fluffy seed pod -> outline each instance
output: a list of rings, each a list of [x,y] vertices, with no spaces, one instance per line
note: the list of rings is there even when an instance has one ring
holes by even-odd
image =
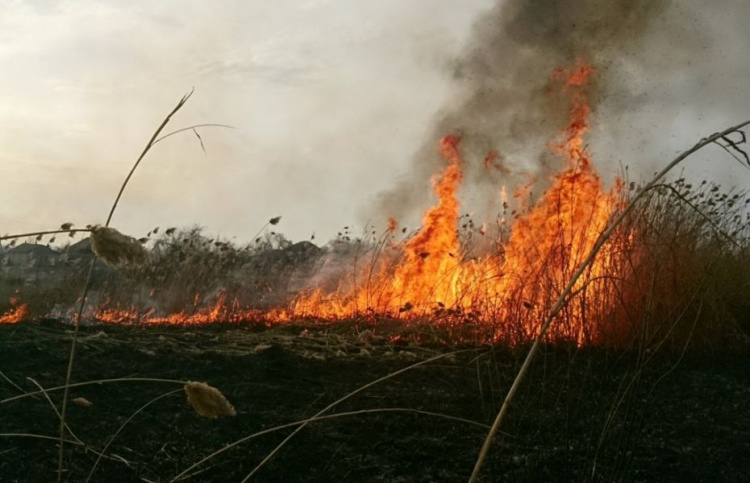
[[[199,415],[213,420],[219,416],[235,416],[236,413],[234,408],[228,401],[219,390],[202,382],[189,381],[184,387],[188,402]]]
[[[98,258],[107,264],[116,268],[120,268],[126,265],[131,265],[135,266],[145,263],[147,256],[147,252],[138,241],[133,238],[123,234],[113,228],[98,226],[98,225],[91,228],[91,242],[92,250]]]

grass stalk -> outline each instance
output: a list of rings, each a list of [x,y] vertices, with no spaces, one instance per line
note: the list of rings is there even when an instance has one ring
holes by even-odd
[[[98,457],[94,463],[85,481],[88,483],[91,479],[99,463],[111,444],[124,429],[137,415],[150,406],[162,399],[181,392],[185,391],[181,388],[160,395],[152,399],[144,404],[128,417],[119,427],[101,450]]]
[[[74,323],[71,346],[66,373],[62,405],[60,417],[59,435],[60,439],[58,457],[57,482],[62,482],[63,466],[65,424],[69,391],[73,370],[79,331],[86,300],[90,289],[94,267],[97,259],[93,257],[89,268]],[[146,155],[151,149],[162,131],[176,113],[180,110],[193,94],[193,89],[183,97],[166,117],[153,134],[123,182],[120,188],[108,215],[104,226],[108,227],[124,191],[134,173]]]
[[[479,422],[440,413],[409,408],[377,408],[373,409],[366,409],[332,414],[313,417],[265,429],[247,436],[230,444],[225,446],[195,463],[185,470],[171,479],[170,483],[190,478],[190,472],[200,466],[207,461],[245,442],[258,437],[292,427],[305,425],[310,423],[366,414],[393,413],[408,413],[433,417],[463,423],[485,429],[489,429],[488,425]]]
[[[448,356],[452,356],[459,353],[473,351],[473,349],[458,351],[441,354],[417,363],[411,365],[382,377],[376,380],[362,386],[330,404],[315,414],[312,418],[316,418],[321,416],[332,408],[369,388],[394,377],[401,374]],[[303,422],[268,454],[242,481],[242,483],[246,482],[254,475],[299,432],[307,426],[308,422]]]
[[[188,381],[154,378],[145,378],[130,377],[126,378],[119,378],[95,380],[76,383],[48,388],[37,391],[30,392],[0,400],[0,404],[2,404],[18,400],[28,397],[32,397],[70,388],[81,387],[92,385],[98,385],[107,383],[124,382],[143,382],[166,383],[184,385],[188,383]]]

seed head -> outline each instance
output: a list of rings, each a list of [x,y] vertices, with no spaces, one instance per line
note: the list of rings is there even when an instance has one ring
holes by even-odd
[[[188,381],[184,388],[188,402],[199,415],[213,420],[219,416],[235,416],[236,412],[234,408],[219,390],[203,382]]]
[[[116,268],[122,267],[126,265],[132,265],[136,266],[145,263],[147,256],[147,252],[137,240],[121,233],[113,228],[96,225],[91,228],[91,243],[92,249],[98,258],[107,264]]]

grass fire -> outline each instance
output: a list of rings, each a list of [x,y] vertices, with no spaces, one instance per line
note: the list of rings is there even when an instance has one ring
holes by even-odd
[[[698,155],[748,171],[747,122],[717,128],[658,162],[653,176],[643,176],[640,158],[613,168],[615,140],[603,144],[600,138],[623,136],[621,119],[641,100],[632,76],[654,62],[649,46],[667,45],[681,7],[662,2],[562,2],[507,0],[482,13],[472,26],[463,52],[449,64],[454,87],[400,180],[389,185],[363,211],[365,222],[343,226],[334,239],[294,241],[284,233],[293,217],[272,205],[246,238],[214,234],[198,225],[165,223],[144,233],[131,232],[119,213],[142,192],[132,186],[178,136],[191,136],[208,160],[213,146],[207,134],[236,126],[202,122],[172,129],[194,100],[194,89],[181,98],[149,137],[100,220],[63,224],[0,236],[0,481],[371,481],[375,482],[504,481],[736,481],[747,475],[746,441],[750,434],[750,373],[746,362],[750,346],[750,192],[685,168]],[[284,113],[260,115],[267,133]],[[652,142],[663,147],[672,142],[660,127]],[[286,66],[282,75],[322,82]],[[629,147],[624,153],[653,153],[656,147]]]

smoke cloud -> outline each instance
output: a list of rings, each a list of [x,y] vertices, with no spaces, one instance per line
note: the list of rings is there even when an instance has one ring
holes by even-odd
[[[551,71],[558,67],[572,67],[580,58],[598,69],[588,95],[594,117],[592,140],[595,157],[601,162],[599,154],[608,153],[610,163],[635,163],[646,174],[655,167],[648,161],[676,148],[685,135],[692,135],[695,122],[700,124],[702,136],[739,120],[738,107],[743,106],[745,118],[750,116],[750,104],[743,98],[727,103],[725,88],[740,85],[750,72],[747,63],[733,62],[726,53],[749,45],[747,10],[740,1],[723,2],[715,11],[708,11],[704,3],[657,0],[512,0],[499,2],[476,21],[468,44],[449,72],[455,88],[448,105],[438,114],[432,130],[414,156],[409,172],[392,188],[380,193],[375,204],[376,218],[391,216],[411,221],[428,204],[432,194],[424,182],[446,164],[438,155],[437,142],[443,134],[456,133],[464,137],[460,148],[466,161],[465,206],[467,211],[491,204],[491,199],[497,199],[500,185],[524,184],[537,177],[542,181],[560,166],[546,146],[566,124],[568,106],[550,94]],[[718,125],[704,126],[705,119],[696,118],[694,109],[710,110],[725,119]],[[487,170],[483,161],[493,151],[499,156],[492,162],[501,169]],[[665,131],[676,128],[677,135],[665,140]],[[730,19],[733,11],[745,20]],[[690,115],[695,121],[684,121]]]

